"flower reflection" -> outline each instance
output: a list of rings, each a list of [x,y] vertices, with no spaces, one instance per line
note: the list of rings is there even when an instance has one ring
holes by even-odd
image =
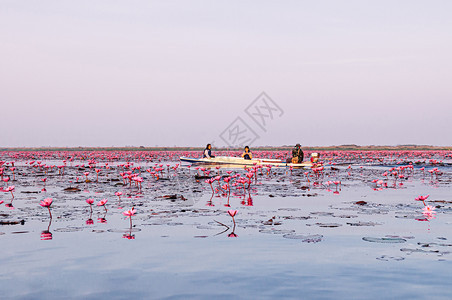
[[[427,220],[435,219],[436,218],[436,214],[434,213],[423,213],[423,214]]]
[[[97,219],[97,223],[107,223],[107,219],[104,217],[99,218]]]
[[[428,205],[427,205],[421,210],[423,210],[423,214],[436,214],[435,209],[435,207]]]
[[[251,194],[249,194],[247,201],[245,206],[253,206],[253,200],[251,196]]]
[[[53,236],[52,238],[52,233],[50,231],[44,230],[46,231],[42,231],[41,236],[41,240],[52,240]]]
[[[132,234],[131,231],[130,232],[123,234],[122,238],[125,238],[131,240],[135,239],[135,235]]]
[[[236,225],[234,218],[234,217],[237,213],[237,210],[227,210],[228,214],[232,217],[233,222],[233,226],[232,230],[228,235],[228,237],[237,237],[239,236],[235,233]],[[223,226],[226,228],[225,230],[217,234],[215,234],[215,236],[220,235],[226,232],[230,229],[231,229],[229,226],[215,220],[214,221]]]
[[[41,232],[41,240],[52,240],[53,237],[51,232],[50,231],[50,227],[52,222],[52,218],[50,218],[49,221],[47,229]]]
[[[424,215],[425,219],[429,221],[429,220],[437,218],[436,217],[435,207],[428,205],[426,205],[422,210],[422,214]]]
[[[229,234],[228,233],[228,237],[238,237],[237,233],[236,235],[235,232],[234,231],[232,232]]]

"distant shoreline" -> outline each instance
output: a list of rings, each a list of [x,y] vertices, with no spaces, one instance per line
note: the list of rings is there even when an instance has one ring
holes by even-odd
[[[35,151],[67,151],[71,152],[80,151],[141,151],[145,152],[156,151],[202,151],[204,147],[147,147],[141,146],[139,147],[6,147],[0,148],[0,152],[17,151],[22,151],[26,152]],[[302,146],[302,149],[306,151],[423,151],[427,150],[434,151],[438,151],[443,150],[448,151],[452,151],[452,146],[441,146],[419,145],[378,146],[372,145],[368,146],[348,145],[342,145],[338,146]],[[287,151],[292,149],[292,146],[262,146],[260,147],[252,147],[252,150],[259,151]],[[221,151],[241,151],[243,148],[223,148],[214,148],[214,150]]]

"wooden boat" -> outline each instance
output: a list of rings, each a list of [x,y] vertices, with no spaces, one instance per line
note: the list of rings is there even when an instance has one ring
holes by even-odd
[[[273,167],[283,167],[304,168],[308,168],[312,167],[312,163],[308,161],[301,163],[297,164],[291,163],[287,163],[277,159],[256,159],[246,160],[242,158],[237,157],[233,157],[219,156],[220,157],[208,158],[198,158],[184,157],[180,157],[180,161],[183,163],[201,164],[212,165],[220,165],[243,166],[247,166],[260,165],[264,166],[269,165]]]

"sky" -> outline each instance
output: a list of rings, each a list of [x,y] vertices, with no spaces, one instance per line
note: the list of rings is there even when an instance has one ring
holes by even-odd
[[[140,1],[83,1],[32,1],[0,0],[0,147],[149,146],[205,146],[208,142],[217,147],[249,144],[253,146],[278,146],[299,143],[305,146],[352,145],[382,145],[425,144],[441,146],[452,146],[452,54],[452,1],[368,1],[364,0],[324,1],[206,1]]]

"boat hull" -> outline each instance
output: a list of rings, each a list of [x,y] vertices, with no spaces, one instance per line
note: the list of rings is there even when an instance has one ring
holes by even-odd
[[[273,167],[283,167],[304,168],[308,168],[312,167],[312,162],[305,162],[298,164],[288,163],[275,159],[258,159],[246,160],[242,158],[232,157],[225,157],[203,158],[180,157],[180,161],[184,163],[200,164],[211,165],[220,165],[243,166],[251,166],[258,165],[265,166],[269,165]]]

